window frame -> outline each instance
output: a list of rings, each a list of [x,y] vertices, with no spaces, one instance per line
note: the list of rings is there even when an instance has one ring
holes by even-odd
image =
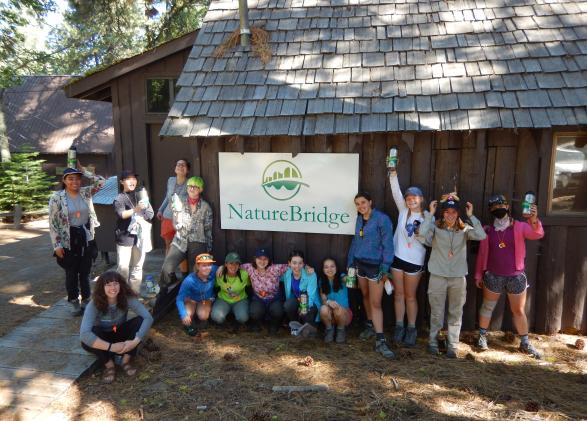
[[[177,77],[163,76],[149,76],[145,78],[145,114],[150,115],[167,115],[171,109],[175,101],[176,95],[177,83],[178,79]],[[165,80],[168,82],[168,86],[170,95],[170,100],[169,109],[166,111],[149,111],[149,101],[148,96],[149,90],[148,85],[150,80]]]
[[[552,139],[553,139],[551,147],[550,163],[548,175],[548,181],[547,185],[548,190],[546,214],[548,217],[561,218],[580,218],[584,219],[587,218],[587,211],[562,211],[552,210],[552,204],[555,182],[556,149],[558,144],[558,140],[563,137],[570,137],[587,136],[587,131],[559,131],[554,133]]]

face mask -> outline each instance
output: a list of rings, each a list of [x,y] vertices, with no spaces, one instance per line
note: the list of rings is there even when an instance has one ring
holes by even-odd
[[[499,208],[491,211],[491,213],[495,218],[500,219],[504,218],[507,214],[508,213],[507,209],[503,208]]]

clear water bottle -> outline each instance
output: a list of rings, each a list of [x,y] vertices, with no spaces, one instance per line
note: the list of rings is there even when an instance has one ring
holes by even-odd
[[[67,154],[67,167],[70,168],[77,168],[77,150],[75,146],[71,146]]]
[[[396,171],[397,167],[398,157],[398,153],[397,148],[394,147],[390,148],[389,153],[387,160],[387,168],[392,171]]]
[[[137,199],[140,204],[142,208],[146,209],[149,205],[149,197],[146,188],[142,187],[137,190],[136,195]]]
[[[522,205],[522,213],[524,217],[530,217],[531,213],[531,209],[532,205],[534,205],[536,201],[536,197],[534,192],[533,191],[529,191],[525,193],[524,198]]]
[[[183,203],[181,199],[177,194],[178,193],[174,193],[172,196],[171,205],[173,210],[177,212],[182,211],[183,209]]]

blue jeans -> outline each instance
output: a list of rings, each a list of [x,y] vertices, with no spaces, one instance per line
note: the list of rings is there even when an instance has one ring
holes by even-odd
[[[244,299],[235,303],[231,304],[219,298],[214,302],[211,313],[211,317],[213,321],[219,324],[223,324],[227,316],[231,311],[234,315],[237,322],[243,324],[247,322],[249,318],[249,304],[248,299]]]
[[[264,301],[254,295],[251,299],[249,312],[251,320],[258,322],[262,321],[264,319],[269,319],[272,324],[279,325],[284,315],[283,304],[278,296],[272,301]]]

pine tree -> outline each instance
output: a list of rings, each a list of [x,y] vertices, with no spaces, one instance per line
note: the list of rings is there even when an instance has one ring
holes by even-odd
[[[53,184],[51,180],[42,168],[42,163],[46,161],[39,159],[39,152],[24,152],[13,154],[11,161],[3,162],[0,165],[0,210],[5,211],[13,211],[15,204],[20,204],[24,210],[28,211],[40,209],[47,206],[48,201],[52,188]]]

